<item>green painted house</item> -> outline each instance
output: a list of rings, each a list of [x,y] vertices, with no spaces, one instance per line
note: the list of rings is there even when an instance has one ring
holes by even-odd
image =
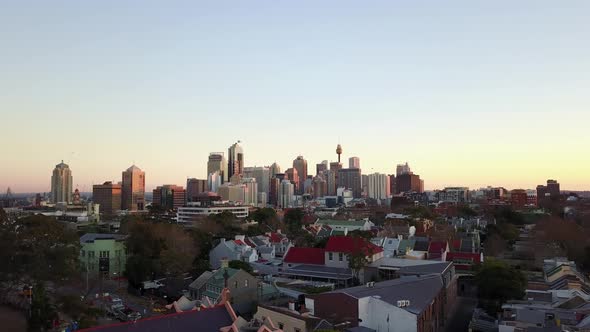
[[[113,277],[122,276],[125,270],[126,256],[125,240],[126,236],[117,234],[107,234],[87,233],[80,237],[81,250],[80,254],[81,270],[84,272],[95,273],[98,277],[100,259],[108,260],[108,271],[104,271],[105,277]]]

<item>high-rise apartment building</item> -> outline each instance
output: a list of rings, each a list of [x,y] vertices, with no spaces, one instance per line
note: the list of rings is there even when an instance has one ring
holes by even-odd
[[[337,175],[337,186],[346,188],[351,190],[354,198],[360,198],[362,195],[361,170],[357,168],[350,168],[346,169],[342,169],[338,170]]]
[[[193,202],[195,198],[196,197],[200,194],[209,190],[208,181],[207,179],[206,179],[187,178],[186,193],[186,201],[189,202]]]
[[[283,208],[288,208],[293,207],[294,203],[294,185],[288,180],[283,180],[279,186],[278,197],[278,207]]]
[[[259,191],[258,188],[258,184],[255,178],[248,178],[246,177],[242,179],[242,183],[244,187],[244,202],[242,202],[246,205],[257,206],[258,204],[258,195]]]
[[[298,156],[293,162],[293,168],[297,170],[297,172],[299,179],[296,191],[297,194],[300,195],[304,193],[304,182],[306,181],[308,173],[308,168],[307,161],[302,157],[304,156]]]
[[[68,204],[72,202],[72,195],[73,179],[71,171],[68,165],[63,162],[63,159],[61,163],[56,165],[53,171],[51,181],[51,199],[52,203],[66,203]]]
[[[537,198],[539,201],[547,197],[553,197],[551,198],[558,197],[560,194],[560,184],[555,180],[549,179],[551,180],[547,180],[547,184],[546,186],[542,185],[537,186]]]
[[[358,157],[350,157],[349,160],[349,168],[354,168],[359,169],[360,167],[360,158]]]
[[[228,150],[228,179],[231,179],[234,175],[238,174],[239,175],[243,175],[244,165],[244,155],[243,148],[239,145],[240,141],[236,142]]]
[[[389,176],[385,174],[375,173],[367,175],[367,196],[372,199],[381,200],[390,197],[390,187]]]
[[[126,171],[122,172],[122,210],[134,211],[143,210],[145,203],[145,173],[135,165],[131,165]]]
[[[105,182],[101,185],[93,185],[93,202],[99,205],[99,209],[102,214],[107,215],[114,215],[117,211],[121,210],[122,188],[121,184],[114,184],[110,182]]]
[[[222,183],[228,182],[229,180],[228,167],[228,163],[225,157],[223,152],[212,152],[209,156],[207,166],[207,176],[218,171],[221,178]]]
[[[165,185],[159,186],[153,190],[153,198],[152,205],[160,207],[166,210],[175,210],[180,207],[184,206],[186,198],[186,193],[185,189],[181,186],[173,185]]]

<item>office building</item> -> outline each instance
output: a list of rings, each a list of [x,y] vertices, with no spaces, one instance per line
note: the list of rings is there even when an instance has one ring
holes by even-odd
[[[244,178],[252,178],[256,179],[258,189],[258,193],[264,193],[268,194],[270,190],[270,184],[271,172],[270,167],[244,167]]]
[[[510,191],[510,201],[511,205],[515,208],[521,208],[525,207],[528,203],[528,195],[526,190],[522,189],[515,189]]]
[[[299,186],[300,182],[299,180],[300,178],[298,172],[295,168],[289,168],[285,173],[285,174],[287,177],[287,179],[291,181],[294,185],[295,194],[299,192]]]
[[[208,181],[207,179],[203,179],[189,178],[188,180],[187,178],[186,197],[186,202],[190,202],[194,201],[194,198],[198,196],[198,194],[209,191]]]
[[[422,184],[419,175],[411,173],[403,173],[396,177],[396,194],[402,193],[411,192],[422,193]]]
[[[93,185],[93,202],[99,205],[100,211],[103,215],[114,215],[117,211],[121,210],[122,190],[121,184],[114,184],[110,182],[105,182],[101,185]]]
[[[328,192],[328,185],[326,180],[325,180],[323,172],[320,172],[319,174],[314,177],[312,181],[313,191],[313,196],[316,198],[320,198],[326,196]]]
[[[207,166],[207,176],[218,171],[221,178],[221,182],[224,183],[229,181],[228,167],[228,163],[225,157],[223,152],[212,152],[209,156]]]
[[[438,197],[439,201],[444,202],[458,204],[463,204],[469,201],[469,187],[447,187],[442,190],[438,192]]]
[[[353,198],[360,198],[362,193],[361,178],[361,169],[353,169],[349,168],[347,169],[342,169],[338,170],[337,175],[337,186],[349,189],[353,192]]]
[[[353,168],[360,169],[360,158],[358,157],[350,157],[349,160],[349,168]]]
[[[554,197],[559,197],[560,193],[560,184],[555,180],[550,180],[547,180],[547,184],[546,186],[542,185],[537,186],[537,200],[541,200],[547,197],[556,198]]]
[[[174,210],[184,205],[186,198],[186,193],[185,189],[181,186],[173,185],[162,185],[164,186],[159,186],[153,190],[153,198],[152,205],[159,207],[165,210]]]
[[[52,203],[66,203],[68,204],[72,202],[73,186],[73,180],[72,173],[68,165],[63,162],[63,159],[61,163],[56,165],[53,171],[51,182],[51,199]]]
[[[207,182],[209,191],[216,192],[218,192],[219,187],[223,184],[223,178],[218,171],[215,172],[208,175],[208,177]],[[226,183],[230,183],[228,182],[226,181]]]
[[[281,173],[281,169],[279,165],[275,162],[270,166],[270,178],[272,178],[276,176],[276,174]]]
[[[389,178],[386,174],[374,173],[367,176],[367,196],[372,199],[381,200],[390,197],[390,187]]]
[[[135,211],[144,210],[145,200],[145,173],[135,165],[133,165],[123,172],[122,173],[122,210]]]
[[[232,180],[231,179],[233,175],[243,175],[244,165],[244,155],[243,148],[239,145],[240,141],[236,142],[228,150],[228,179]]]
[[[294,192],[295,188],[293,184],[289,180],[285,179],[281,183],[279,187],[278,194],[278,207],[283,208],[290,208],[294,206]]]
[[[328,170],[329,164],[327,160],[325,160],[318,164],[316,164],[316,175],[326,172]]]
[[[401,175],[406,174],[410,174],[411,172],[411,170],[407,162],[404,164],[398,164],[396,168],[396,177],[398,177]]]
[[[245,199],[245,185],[241,184],[237,184],[225,183],[219,187],[217,192],[221,197],[223,201],[227,201],[240,204],[244,203]]]
[[[278,206],[278,195],[280,184],[282,180],[281,180],[276,177],[274,177],[270,179],[269,193],[268,200],[269,204],[273,206]]]
[[[177,222],[183,224],[189,224],[194,221],[200,218],[208,216],[214,214],[218,214],[224,212],[230,212],[238,218],[247,218],[249,211],[249,207],[247,206],[236,205],[226,204],[215,204],[208,206],[203,206],[195,202],[193,202],[184,207],[180,207],[177,212]]]
[[[298,179],[298,184],[296,187],[296,194],[300,195],[304,193],[304,183],[307,178],[308,172],[308,168],[307,161],[302,157],[304,156],[298,156],[293,162],[293,167],[296,171],[297,169]]]

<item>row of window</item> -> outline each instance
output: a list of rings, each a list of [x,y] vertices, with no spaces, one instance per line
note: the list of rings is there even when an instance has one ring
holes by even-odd
[[[89,251],[81,250],[81,257],[86,257],[86,255],[91,259],[95,258],[95,251]],[[99,251],[99,257],[102,258],[110,258],[110,251]],[[122,250],[115,250],[115,258],[120,258],[122,253]]]
[[[344,258],[344,254],[342,253],[338,253],[338,259],[339,261],[343,261],[345,260]],[[328,255],[328,260],[333,261],[334,259],[333,254],[335,253],[329,252]]]

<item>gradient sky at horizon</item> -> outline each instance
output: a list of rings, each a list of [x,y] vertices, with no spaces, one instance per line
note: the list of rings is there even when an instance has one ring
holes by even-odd
[[[396,163],[406,162],[424,179],[427,190],[456,184],[476,188],[488,185],[530,189],[550,178],[558,179],[564,189],[579,190],[590,189],[590,26],[588,1],[325,1],[1,1],[0,8],[0,136],[3,147],[0,165],[0,193],[10,186],[14,192],[49,192],[52,168],[64,158],[73,171],[75,187],[90,192],[92,184],[121,179],[121,172],[134,162],[146,172],[148,190],[159,184],[185,184],[186,177],[205,178],[208,152],[225,151],[234,141],[242,139],[247,166],[268,165],[275,161],[285,170],[300,153],[308,160],[310,172],[315,172],[315,164],[325,159],[334,161],[336,143],[343,144],[345,165],[349,156],[360,156],[363,173],[394,173]]]

